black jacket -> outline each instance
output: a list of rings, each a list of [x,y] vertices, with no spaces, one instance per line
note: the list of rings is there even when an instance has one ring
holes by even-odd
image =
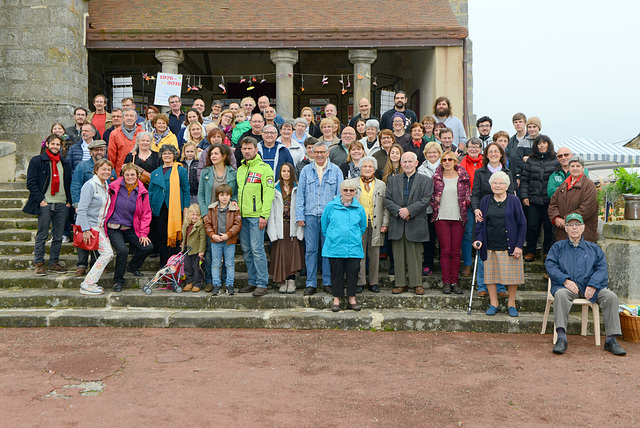
[[[51,178],[51,163],[47,154],[45,153],[31,159],[27,172],[27,188],[30,192],[28,200],[23,209],[23,212],[34,215],[40,214],[40,204],[45,198],[45,193]],[[72,203],[70,185],[71,185],[72,175],[71,167],[67,161],[61,158],[64,172],[64,189],[67,201],[70,205]]]
[[[542,205],[547,204],[551,201],[547,194],[547,185],[551,174],[555,171],[559,164],[555,155],[552,157],[547,153],[541,153],[536,157],[529,157],[525,163],[521,173],[520,195],[521,199],[529,198],[530,204],[537,205]]]
[[[471,198],[471,207],[473,210],[480,209],[480,201],[485,196],[493,194],[489,180],[492,174],[486,165],[475,171],[475,173]],[[504,168],[501,170],[508,175],[510,179],[510,184],[507,193],[511,194],[515,194],[515,180],[512,173],[509,168]]]

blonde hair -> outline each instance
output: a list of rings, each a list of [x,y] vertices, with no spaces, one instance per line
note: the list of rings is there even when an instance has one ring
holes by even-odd
[[[186,142],[190,142],[195,144],[196,146],[201,142],[199,141],[194,141],[192,138],[191,134],[191,130],[193,126],[199,126],[202,131],[201,136],[201,140],[206,138],[206,136],[203,129],[201,124],[200,123],[196,121],[191,123],[186,127],[185,132],[186,137],[185,138]]]
[[[434,149],[438,151],[440,157],[444,153],[440,144],[434,141],[433,142],[429,142],[425,147],[423,151],[424,156],[426,157],[428,151]]]
[[[340,130],[340,120],[336,117],[334,116],[330,118],[332,121],[334,125],[334,135],[337,135]]]
[[[315,114],[314,110],[310,107],[308,106],[306,106],[302,108],[300,113],[300,117],[304,117],[302,113],[306,110],[310,111],[312,116],[311,119],[311,123],[314,124],[315,124]]]
[[[194,225],[198,225],[199,222],[202,222],[201,213],[199,205],[197,203],[193,203],[195,204],[191,204],[187,209],[187,212],[184,218],[183,225],[183,226],[191,224],[191,214],[195,213],[198,214],[198,221],[195,222]]]
[[[192,141],[188,141],[183,145],[181,153],[181,160],[184,160],[185,158],[185,149],[190,146],[193,146],[195,150],[195,154],[194,158],[195,160],[199,160],[199,154],[197,148],[197,144]]]
[[[335,122],[331,119],[333,118],[323,118],[320,123],[319,126],[321,130],[324,125],[330,125],[333,127],[335,127]]]

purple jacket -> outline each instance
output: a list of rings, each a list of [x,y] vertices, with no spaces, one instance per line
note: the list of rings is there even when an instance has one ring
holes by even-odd
[[[152,214],[149,202],[148,192],[140,180],[138,180],[137,197],[136,206],[133,218],[133,225],[134,231],[138,237],[148,237]],[[111,197],[111,203],[106,218],[105,227],[109,220],[112,216],[116,203],[119,190],[124,178],[120,177],[109,185],[109,193]]]
[[[527,224],[520,200],[516,195],[507,194],[507,203],[505,209],[505,221],[508,252],[510,257],[516,247],[523,249],[527,228]],[[487,248],[486,221],[475,222],[476,234],[476,240],[482,242],[482,246],[480,250],[480,257],[485,262],[487,258]],[[486,218],[490,199],[494,195],[485,195],[480,202],[480,209],[485,220]]]
[[[455,169],[458,173],[459,177],[457,183],[458,204],[460,209],[461,220],[463,224],[467,222],[467,212],[471,202],[471,186],[470,177],[465,168],[456,165]],[[431,205],[433,209],[432,222],[435,222],[438,216],[441,199],[444,188],[443,172],[444,172],[442,165],[439,165],[436,170],[432,179],[434,188],[431,200]]]

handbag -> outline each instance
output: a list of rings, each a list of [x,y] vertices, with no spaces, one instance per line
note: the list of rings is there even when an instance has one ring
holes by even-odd
[[[145,170],[141,167],[135,164],[135,162],[136,154],[132,154],[132,158],[133,158],[132,162],[136,167],[138,171],[139,178],[142,183],[147,186],[149,185],[150,181],[151,174],[147,171]]]
[[[89,251],[93,251],[98,249],[99,245],[99,232],[93,229],[89,229],[92,235],[90,239],[88,245],[84,240],[83,235],[83,231],[79,225],[73,225],[73,244],[75,247],[83,249]]]

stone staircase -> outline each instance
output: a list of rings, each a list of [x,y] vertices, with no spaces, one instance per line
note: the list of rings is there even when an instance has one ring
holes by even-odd
[[[123,293],[110,292],[113,282],[113,262],[109,265],[110,271],[102,276],[100,283],[106,290],[101,296],[83,296],[78,291],[82,278],[75,277],[76,249],[70,244],[63,244],[60,261],[69,269],[69,274],[34,277],[33,244],[37,226],[36,218],[22,213],[21,208],[29,195],[24,182],[0,183],[0,327],[36,327],[49,326],[184,327],[338,329],[412,330],[539,333],[546,300],[546,281],[543,277],[544,267],[541,262],[525,263],[525,284],[519,287],[517,296],[518,318],[508,317],[503,301],[498,315],[489,318],[484,313],[488,306],[488,299],[474,297],[471,315],[467,315],[471,279],[462,277],[463,295],[444,295],[441,291],[441,278],[438,272],[422,279],[426,292],[423,297],[411,294],[392,295],[393,277],[388,275],[388,261],[381,261],[380,285],[383,291],[377,294],[367,291],[357,296],[364,309],[360,312],[344,311],[333,313],[329,310],[332,297],[322,291],[311,297],[302,296],[305,277],[297,278],[298,292],[294,295],[280,295],[273,284],[268,295],[258,298],[244,294],[212,296],[208,293],[178,293],[154,290],[150,296],[140,290],[153,276],[160,266],[157,258],[148,258],[142,269],[146,276],[138,278],[127,274]],[[238,244],[236,255],[236,290],[247,284],[246,267]],[[569,333],[579,334],[580,323],[577,311],[571,318]],[[546,331],[550,334],[553,324],[552,320]]]

